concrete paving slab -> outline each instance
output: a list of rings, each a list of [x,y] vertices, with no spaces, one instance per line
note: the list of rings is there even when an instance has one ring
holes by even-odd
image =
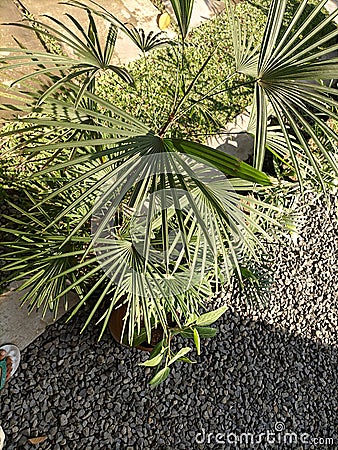
[[[46,315],[44,319],[41,318],[41,311],[34,311],[29,316],[26,306],[20,308],[20,300],[26,291],[20,292],[11,289],[0,296],[0,345],[8,343],[17,345],[21,350],[25,348],[44,332],[47,327],[55,322],[50,310]],[[73,307],[79,300],[78,296],[74,293],[69,293],[67,299],[69,306],[68,310]],[[56,320],[63,316],[65,312],[64,308],[60,307],[58,316]]]
[[[1,0],[0,3],[0,47],[17,47],[18,45],[14,39],[13,36],[21,43],[26,47],[33,48],[37,50],[42,50],[43,48],[40,42],[35,33],[29,30],[21,28],[14,26],[6,26],[1,24],[7,23],[18,22],[22,21],[22,15],[20,10],[12,0]]]
[[[220,132],[219,134],[211,136],[207,139],[207,144],[211,147],[222,151],[230,155],[237,157],[243,161],[247,161],[253,154],[254,148],[254,138],[247,132],[250,120],[250,114],[251,108],[247,108],[230,123],[225,126]]]
[[[338,0],[329,0],[325,6],[325,7],[329,13],[333,13],[338,7]],[[337,17],[334,19],[335,23],[337,23],[338,25],[338,17]]]
[[[5,435],[1,426],[0,427],[0,450],[2,450],[4,445],[5,439]]]
[[[14,26],[1,25],[5,23],[20,22],[22,19],[22,15],[20,11],[13,1],[14,0],[0,0],[0,47],[7,48],[18,47],[18,45],[14,39],[13,36],[25,47],[39,51],[44,50],[39,40],[34,32]],[[32,66],[29,69],[22,67],[11,70],[4,70],[0,71],[0,82],[5,86],[0,90],[0,104],[9,103],[6,98],[5,92],[12,81],[28,73],[32,70]],[[11,111],[0,111],[0,122],[2,122],[14,115]],[[14,105],[19,105],[19,102],[11,100],[10,103]],[[0,56],[6,56],[4,52],[0,52]],[[2,90],[3,95],[1,95]]]

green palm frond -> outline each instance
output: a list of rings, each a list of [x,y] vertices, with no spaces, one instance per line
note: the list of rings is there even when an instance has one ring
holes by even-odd
[[[230,9],[236,68],[238,78],[252,77],[232,89],[250,83],[255,84],[254,105],[248,130],[255,138],[254,167],[234,157],[200,143],[178,138],[173,126],[186,111],[182,106],[193,92],[215,51],[210,53],[194,77],[186,75],[184,50],[194,2],[171,0],[182,38],[177,61],[177,83],[167,117],[161,127],[147,125],[133,115],[95,94],[95,78],[100,70],[112,70],[120,79],[133,83],[125,69],[111,65],[117,34],[122,29],[143,53],[170,43],[162,33],[148,33],[124,24],[94,1],[69,0],[66,5],[86,10],[89,28],[85,28],[72,15],[67,15],[76,31],[72,32],[61,22],[49,17],[59,29],[38,23],[42,33],[52,32],[58,41],[72,48],[74,57],[14,49],[2,68],[25,66],[39,68],[22,80],[46,74],[52,79],[52,85],[43,92],[27,93],[25,97],[34,105],[29,116],[17,118],[17,127],[5,130],[0,136],[4,140],[15,138],[15,145],[9,150],[34,167],[22,184],[30,188],[25,208],[16,206],[17,215],[4,217],[9,223],[0,230],[15,237],[5,244],[11,250],[4,256],[11,279],[23,282],[22,289],[29,288],[23,299],[33,308],[52,309],[56,315],[59,304],[73,289],[81,296],[72,316],[87,302],[93,302],[86,325],[99,314],[104,329],[107,325],[111,311],[123,302],[126,306],[125,338],[130,343],[141,330],[150,341],[152,328],[157,325],[168,328],[168,312],[182,325],[203,308],[215,285],[230,283],[233,276],[243,277],[243,262],[258,260],[264,249],[264,243],[280,233],[293,232],[294,222],[286,217],[285,198],[295,186],[280,177],[276,180],[262,172],[266,148],[273,154],[275,167],[290,167],[290,180],[305,178],[327,180],[324,174],[328,164],[337,173],[336,147],[338,134],[325,122],[323,115],[338,119],[336,89],[325,81],[337,76],[337,58],[329,56],[338,46],[332,43],[338,32],[327,27],[336,13],[314,25],[314,20],[324,2],[304,16],[308,1],[304,1],[283,33],[286,0],[272,1],[266,29],[259,52],[247,30],[239,23]],[[95,16],[104,18],[110,25],[104,45],[99,41]],[[18,26],[31,29],[32,23]],[[235,73],[221,82],[229,82]]]
[[[280,1],[274,0],[271,5],[268,21],[262,45],[258,67],[258,78],[255,99],[257,113],[255,143],[255,168],[262,169],[265,152],[267,131],[266,127],[267,111],[268,105],[271,105],[284,135],[285,140],[299,179],[301,178],[297,165],[297,154],[300,148],[295,146],[293,136],[302,147],[302,153],[315,172],[319,181],[323,184],[322,169],[320,163],[310,148],[308,142],[311,137],[316,143],[319,151],[333,171],[338,175],[337,147],[338,135],[328,127],[325,117],[337,118],[336,109],[338,104],[335,98],[337,90],[332,87],[325,87],[325,81],[333,78],[338,79],[337,58],[332,56],[332,52],[338,48],[337,44],[332,45],[332,41],[338,34],[337,28],[330,29],[329,25],[338,14],[338,9],[315,25],[314,20],[326,2],[322,2],[304,17],[305,7],[309,5],[307,0],[302,1],[290,24],[282,34],[281,29],[286,0]],[[324,132],[330,136],[330,147],[323,145],[318,138],[317,130]]]
[[[248,200],[244,193],[254,191],[257,184],[266,185],[271,183],[266,175],[233,157],[200,144],[177,139],[161,138],[129,114],[86,90],[82,99],[94,102],[95,108],[77,107],[70,101],[49,98],[38,108],[39,116],[19,119],[28,134],[32,129],[57,130],[63,137],[75,132],[82,132],[81,137],[25,145],[25,153],[49,157],[50,163],[36,172],[31,181],[42,180],[50,187],[47,193],[34,200],[31,211],[25,212],[22,228],[10,231],[18,237],[15,245],[21,247],[32,261],[31,269],[36,275],[31,285],[32,293],[24,297],[36,308],[40,292],[37,286],[43,285],[47,273],[51,289],[49,293],[52,307],[72,289],[83,294],[78,309],[96,290],[101,292],[91,316],[110,297],[105,315],[123,297],[128,305],[129,326],[128,333],[130,341],[144,314],[165,326],[166,319],[163,310],[179,308],[188,314],[197,310],[202,300],[199,289],[210,276],[221,273],[224,280],[229,280],[233,270],[239,270],[242,254],[256,256],[260,243],[256,233],[267,236],[266,226],[278,226],[273,214],[279,211],[253,198]],[[17,280],[25,277],[24,265],[13,256]],[[46,258],[37,259],[34,255],[38,246],[47,251]],[[96,217],[100,218],[94,232],[89,238],[91,220]],[[81,87],[68,83],[67,88],[75,97]],[[24,128],[4,133],[6,137],[14,133],[22,134]],[[219,175],[210,178],[206,167],[211,168]],[[55,205],[47,219],[41,211],[50,210],[50,205]],[[78,149],[73,157],[69,158],[69,149]],[[151,331],[150,318],[146,325],[148,337]],[[140,233],[135,235],[135,216]],[[71,265],[67,259],[70,254],[75,257]],[[93,279],[94,283],[86,290],[86,284]],[[187,302],[187,289],[190,293],[188,306],[184,307]],[[32,245],[26,246],[26,240],[32,240]],[[254,222],[250,215],[261,218]],[[34,219],[37,214],[39,222]]]
[[[76,106],[80,103],[84,92],[95,79],[99,72],[103,70],[110,70],[126,83],[134,86],[134,81],[128,71],[124,68],[111,64],[117,33],[117,27],[111,23],[108,31],[104,48],[101,47],[96,24],[93,18],[91,11],[87,10],[89,26],[87,32],[75,18],[69,14],[65,14],[72,23],[78,34],[74,32],[65,24],[53,17],[45,15],[58,26],[60,31],[49,25],[35,20],[28,20],[29,23],[15,23],[7,24],[30,30],[42,35],[51,36],[58,42],[70,48],[74,56],[68,56],[30,50],[23,48],[1,48],[0,52],[8,52],[12,55],[0,58],[0,71],[22,67],[32,67],[33,71],[15,80],[13,84],[21,83],[25,80],[38,77],[42,75],[52,75],[52,85],[38,98],[38,104],[43,102],[46,98],[63,87],[71,80],[77,79],[82,83],[76,99]],[[55,75],[58,73],[62,74],[55,81]]]
[[[65,132],[71,130],[84,130],[95,132],[101,138],[79,140],[79,139],[39,145],[35,142],[33,147],[26,146],[26,152],[50,152],[64,148],[79,148],[98,145],[115,145],[121,143],[119,148],[114,147],[110,150],[104,150],[102,154],[98,152],[96,156],[91,154],[87,158],[100,158],[110,152],[123,154],[124,150],[128,157],[138,155],[148,144],[150,149],[161,149],[162,140],[144,124],[129,114],[112,104],[89,92],[84,92],[84,99],[88,99],[95,103],[95,108],[88,108],[82,105],[75,108],[73,104],[67,100],[47,99],[42,107],[35,108],[35,112],[44,114],[40,117],[30,117],[18,119],[18,122],[30,124],[35,129],[49,127]],[[263,173],[234,157],[201,144],[182,140],[165,140],[166,145],[171,145],[175,150],[206,161],[221,170],[224,174],[241,178],[264,185],[270,184],[269,178]],[[73,97],[77,96],[80,88],[74,84],[66,84],[69,93],[73,92]],[[3,136],[24,132],[29,133],[31,128],[27,128],[5,132]],[[74,161],[69,161],[64,163],[70,165]],[[105,112],[97,112],[104,107]]]
[[[264,173],[255,169],[251,166],[237,158],[226,153],[199,143],[183,140],[172,139],[168,142],[171,142],[176,150],[207,162],[218,169],[226,175],[236,177],[263,185],[267,185],[271,184],[269,177]]]
[[[194,0],[170,0],[171,5],[173,9],[177,22],[183,41],[184,41],[188,33],[194,4]]]
[[[160,32],[156,33],[151,31],[146,35],[142,28],[136,28],[133,24],[129,27],[112,14],[101,5],[91,0],[88,1],[100,9],[93,8],[87,4],[76,0],[71,0],[62,3],[71,6],[86,9],[96,15],[103,18],[112,24],[110,25],[124,32],[134,44],[140,49],[142,53],[146,53],[152,50],[168,45],[173,45],[174,41],[166,36],[165,32]]]
[[[169,45],[174,45],[174,41],[166,37],[165,32],[160,32],[156,33],[151,31],[146,35],[142,28],[138,29],[135,27],[129,28],[125,27],[128,29],[125,32],[135,44],[143,53],[146,53],[157,48],[163,47]]]
[[[221,260],[226,276],[229,280],[234,265],[238,266],[237,255],[246,245],[250,254],[255,251],[258,241],[248,227],[250,216],[238,207],[239,198],[235,195],[231,186],[229,191],[220,183],[214,181],[202,189],[182,179],[175,184],[176,191],[183,184],[190,194],[179,210],[169,209],[167,217],[169,222],[179,218],[178,211],[182,211],[184,226],[179,229],[185,236],[191,258],[189,263],[182,248],[176,249],[175,239],[170,241],[169,230],[161,230],[162,220],[153,223],[146,247],[155,247],[158,233],[167,233],[167,238],[161,237],[160,242],[169,241],[172,247],[166,249],[176,262],[175,267],[169,268],[152,256],[149,263],[144,266],[145,253],[140,252],[134,247],[136,239],[131,239],[126,219],[123,220],[124,233],[122,238],[114,240],[101,238],[89,237],[86,222],[78,227],[84,215],[89,219],[88,212],[80,210],[84,202],[77,203],[74,184],[59,192],[52,203],[58,205],[63,195],[70,195],[70,208],[61,212],[61,208],[54,212],[54,217],[41,214],[51,203],[36,204],[32,212],[23,212],[22,224],[15,223],[15,229],[5,228],[0,231],[13,233],[17,241],[7,243],[14,251],[4,258],[10,261],[6,269],[15,272],[11,279],[26,281],[22,288],[30,288],[23,300],[29,303],[31,308],[43,307],[44,313],[49,307],[56,314],[59,303],[70,290],[79,292],[82,299],[73,314],[90,298],[93,293],[99,291],[100,295],[88,321],[101,304],[105,302],[106,314],[123,296],[130,307],[128,333],[131,340],[146,312],[164,327],[167,319],[161,312],[180,307],[187,316],[201,307],[203,297],[198,296],[199,286],[210,271],[210,265],[218,265]],[[172,284],[167,282],[169,273],[177,275]],[[190,286],[191,297],[187,303],[186,286]],[[104,218],[108,224],[113,210],[107,212]],[[239,184],[242,189],[250,190],[250,182],[244,186]],[[121,181],[120,172],[110,173]],[[151,325],[146,323],[147,332],[151,333]],[[130,273],[125,273],[129,267],[135,269]],[[192,221],[191,209],[196,217]],[[64,198],[61,204],[65,207],[66,203]],[[107,299],[112,298],[107,307]],[[87,204],[90,197],[87,192]],[[96,211],[90,210],[91,216]],[[56,224],[55,216],[59,217]]]
[[[226,2],[227,13],[230,18],[232,41],[234,51],[234,55],[236,67],[236,71],[240,73],[254,77],[257,77],[257,73],[260,45],[254,45],[254,36],[250,33],[245,24],[244,24],[235,16],[234,9],[231,2]]]
[[[7,227],[0,228],[1,232],[12,236],[12,240],[1,244],[6,247],[12,250],[1,257],[9,263],[3,268],[4,272],[8,271],[10,275],[6,281],[14,281],[21,282],[19,291],[27,290],[21,299],[22,304],[29,303],[29,311],[41,308],[43,316],[50,310],[57,316],[59,306],[62,301],[67,308],[67,298],[57,295],[67,289],[68,284],[73,284],[73,289],[80,295],[84,295],[81,286],[74,285],[78,276],[77,271],[73,270],[77,260],[84,253],[83,246],[91,237],[83,235],[78,236],[62,248],[60,244],[63,235],[67,229],[67,223],[59,224],[47,233],[43,231],[51,220],[55,207],[49,207],[48,211],[40,208],[32,212],[27,211],[10,202],[11,207],[16,210],[16,214],[19,218],[3,216],[8,222]],[[57,276],[65,272],[68,276]]]

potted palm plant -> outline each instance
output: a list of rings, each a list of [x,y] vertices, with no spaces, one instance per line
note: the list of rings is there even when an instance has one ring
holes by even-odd
[[[290,23],[285,23],[287,0],[272,0],[264,34],[258,46],[254,45],[229,4],[227,10],[231,26],[234,71],[225,76],[221,84],[211,85],[202,93],[196,88],[214,54],[214,48],[196,73],[191,73],[187,57],[193,0],[171,0],[178,31],[175,40],[162,33],[149,34],[123,23],[94,1],[83,2],[71,0],[64,3],[70,7],[84,9],[88,16],[88,29],[68,14],[78,34],[54,18],[55,27],[33,20],[16,25],[50,36],[72,50],[72,55],[34,52],[26,48],[8,49],[1,61],[6,69],[19,65],[36,68],[16,82],[49,76],[48,84],[38,90],[19,89],[25,115],[16,119],[16,127],[3,131],[2,140],[18,138],[9,151],[20,156],[31,169],[30,178],[15,182],[26,190],[25,208],[12,204],[20,216],[8,217],[10,224],[1,230],[16,237],[5,244],[11,249],[5,257],[13,280],[24,280],[19,289],[29,289],[22,298],[31,308],[53,309],[56,315],[59,304],[70,290],[78,292],[81,300],[71,313],[72,318],[86,302],[90,302],[90,314],[83,328],[100,311],[103,324],[101,336],[113,315],[120,309],[118,338],[129,345],[152,344],[152,352],[144,365],[158,368],[151,384],[156,385],[168,376],[171,364],[177,360],[191,362],[186,355],[192,348],[184,347],[174,353],[171,344],[175,335],[194,340],[198,354],[201,338],[213,337],[217,331],[210,326],[225,312],[226,306],[208,312],[210,297],[234,277],[250,276],[250,271],[244,268],[246,260],[257,259],[264,250],[262,242],[271,238],[270,229],[285,227],[285,211],[281,211],[281,198],[272,195],[274,190],[294,186],[283,174],[283,168],[291,168],[296,182],[302,187],[310,180],[327,189],[337,173],[336,134],[322,114],[337,119],[334,87],[325,85],[322,80],[338,78],[336,57],[328,57],[338,46],[332,43],[338,31],[326,28],[338,12],[314,22],[325,1],[310,10],[307,0],[301,2]],[[183,133],[184,127],[207,100],[242,85],[252,86],[253,102],[250,131],[254,137],[254,156],[252,166]],[[169,47],[175,75],[161,118],[152,119],[152,109],[143,115],[143,104],[151,99],[151,92],[138,92],[139,85],[127,69],[111,64],[118,32],[125,33],[144,55],[161,47]],[[114,82],[122,85],[121,89],[133,89],[140,102],[133,114],[102,97],[98,81],[102,72],[115,74]],[[100,42],[95,20],[105,20],[110,25],[104,45]],[[267,158],[273,159],[276,171],[267,175],[263,170]],[[160,330],[157,342],[151,339]]]

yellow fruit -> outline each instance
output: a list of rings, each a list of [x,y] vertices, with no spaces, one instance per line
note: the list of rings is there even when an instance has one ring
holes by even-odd
[[[161,30],[164,30],[168,28],[171,22],[171,19],[169,14],[168,13],[164,13],[162,14],[161,14],[158,20],[158,25]]]

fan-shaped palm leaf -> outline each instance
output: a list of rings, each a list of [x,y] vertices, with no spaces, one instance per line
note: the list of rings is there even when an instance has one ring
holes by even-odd
[[[305,0],[302,1],[292,21],[281,36],[281,28],[286,1],[273,0],[271,7],[262,45],[258,67],[258,77],[255,95],[255,100],[257,111],[255,146],[255,167],[262,168],[265,152],[267,131],[266,127],[267,105],[271,105],[278,120],[299,178],[300,174],[297,168],[297,153],[299,149],[295,147],[292,135],[296,137],[303,150],[303,154],[312,166],[320,181],[323,182],[321,171],[318,161],[309,147],[308,141],[311,137],[316,143],[320,152],[334,172],[338,174],[338,166],[336,152],[337,134],[328,127],[323,116],[337,118],[335,111],[338,105],[334,97],[337,93],[336,89],[323,85],[322,81],[338,77],[337,59],[331,55],[338,48],[337,44],[331,44],[333,38],[338,35],[338,29],[330,30],[329,24],[338,14],[338,9],[315,26],[314,20],[327,1],[321,1],[304,19],[304,11],[309,2]],[[316,129],[330,135],[330,148],[322,144],[318,138]]]
[[[79,308],[99,287],[101,293],[91,317],[104,299],[111,298],[107,311],[123,298],[128,304],[129,340],[140,326],[141,316],[147,317],[145,326],[150,337],[151,318],[165,326],[166,318],[161,306],[166,310],[180,307],[187,315],[196,310],[200,302],[198,291],[212,267],[212,273],[218,273],[219,257],[224,268],[224,278],[229,279],[233,267],[240,271],[238,260],[244,252],[254,256],[259,244],[255,231],[266,235],[264,223],[277,224],[268,212],[274,210],[255,199],[248,200],[239,193],[253,190],[256,182],[263,185],[271,183],[266,175],[233,157],[199,144],[177,139],[161,138],[132,116],[89,92],[84,92],[82,96],[100,106],[92,109],[48,97],[39,109],[40,117],[18,119],[42,130],[58,129],[61,135],[75,130],[92,132],[92,137],[83,134],[80,139],[30,145],[25,150],[29,155],[42,153],[51,157],[61,150],[50,165],[38,171],[32,180],[41,179],[53,186],[52,191],[33,203],[31,212],[23,212],[24,218],[21,229],[11,230],[19,238],[14,245],[24,250],[17,259],[12,253],[13,261],[9,267],[18,271],[15,277],[21,279],[32,269],[33,281],[27,283],[33,292],[25,297],[35,307],[47,274],[51,305],[56,305],[65,294],[74,288],[82,293],[87,282],[94,277],[94,283],[83,296]],[[140,248],[132,237],[132,222],[128,217],[138,211],[142,206],[146,205],[145,226],[139,219],[138,226],[144,231]],[[104,213],[89,242],[88,227],[89,221],[103,209]],[[202,163],[215,167],[224,179],[208,178]],[[196,297],[190,296],[189,305],[183,308],[184,289],[193,292]],[[110,224],[117,214],[125,218],[112,229]],[[66,148],[77,148],[79,152],[70,159]],[[32,266],[23,270],[22,256],[32,262]],[[56,205],[47,218],[42,212],[52,204]],[[66,87],[76,95],[80,88],[68,83]],[[39,260],[34,254],[39,245],[44,253]],[[250,218],[251,211],[261,218],[262,224]],[[105,239],[107,228],[115,239]],[[74,257],[73,264],[69,264],[68,257]],[[159,259],[157,245],[162,247]],[[121,203],[130,205],[121,209]],[[113,202],[106,210],[105,205]],[[98,111],[104,107],[105,113]]]
[[[254,37],[247,29],[246,25],[242,23],[235,15],[231,1],[226,4],[227,11],[230,21],[232,37],[232,41],[236,66],[236,71],[253,77],[257,77],[257,71],[259,55],[260,44],[254,46]]]
[[[136,28],[133,24],[129,27],[112,14],[101,5],[91,0],[89,0],[90,3],[98,7],[99,9],[93,8],[87,4],[76,0],[71,0],[62,3],[71,6],[86,9],[110,22],[112,26],[116,27],[126,34],[135,45],[144,53],[146,53],[157,48],[169,45],[173,45],[174,41],[166,36],[165,32],[160,32],[156,33],[151,31],[146,35],[142,28]]]
[[[22,23],[13,23],[9,24],[34,31],[39,34],[53,37],[58,42],[65,45],[72,50],[74,57],[43,52],[32,51],[24,48],[0,48],[1,52],[11,53],[11,56],[0,58],[0,70],[11,69],[22,67],[38,67],[36,70],[17,79],[12,83],[14,84],[43,75],[55,74],[56,71],[62,76],[53,81],[51,86],[43,92],[38,101],[40,104],[47,97],[73,79],[80,79],[82,86],[76,99],[76,106],[80,103],[83,93],[101,70],[110,70],[126,83],[134,86],[134,81],[129,73],[125,68],[116,66],[111,64],[117,33],[117,27],[111,23],[108,31],[104,48],[102,49],[96,25],[91,12],[87,10],[89,25],[87,33],[82,26],[71,14],[66,14],[76,29],[80,37],[67,26],[56,18],[47,15],[45,16],[59,26],[60,31],[49,25],[30,19],[28,24]]]

